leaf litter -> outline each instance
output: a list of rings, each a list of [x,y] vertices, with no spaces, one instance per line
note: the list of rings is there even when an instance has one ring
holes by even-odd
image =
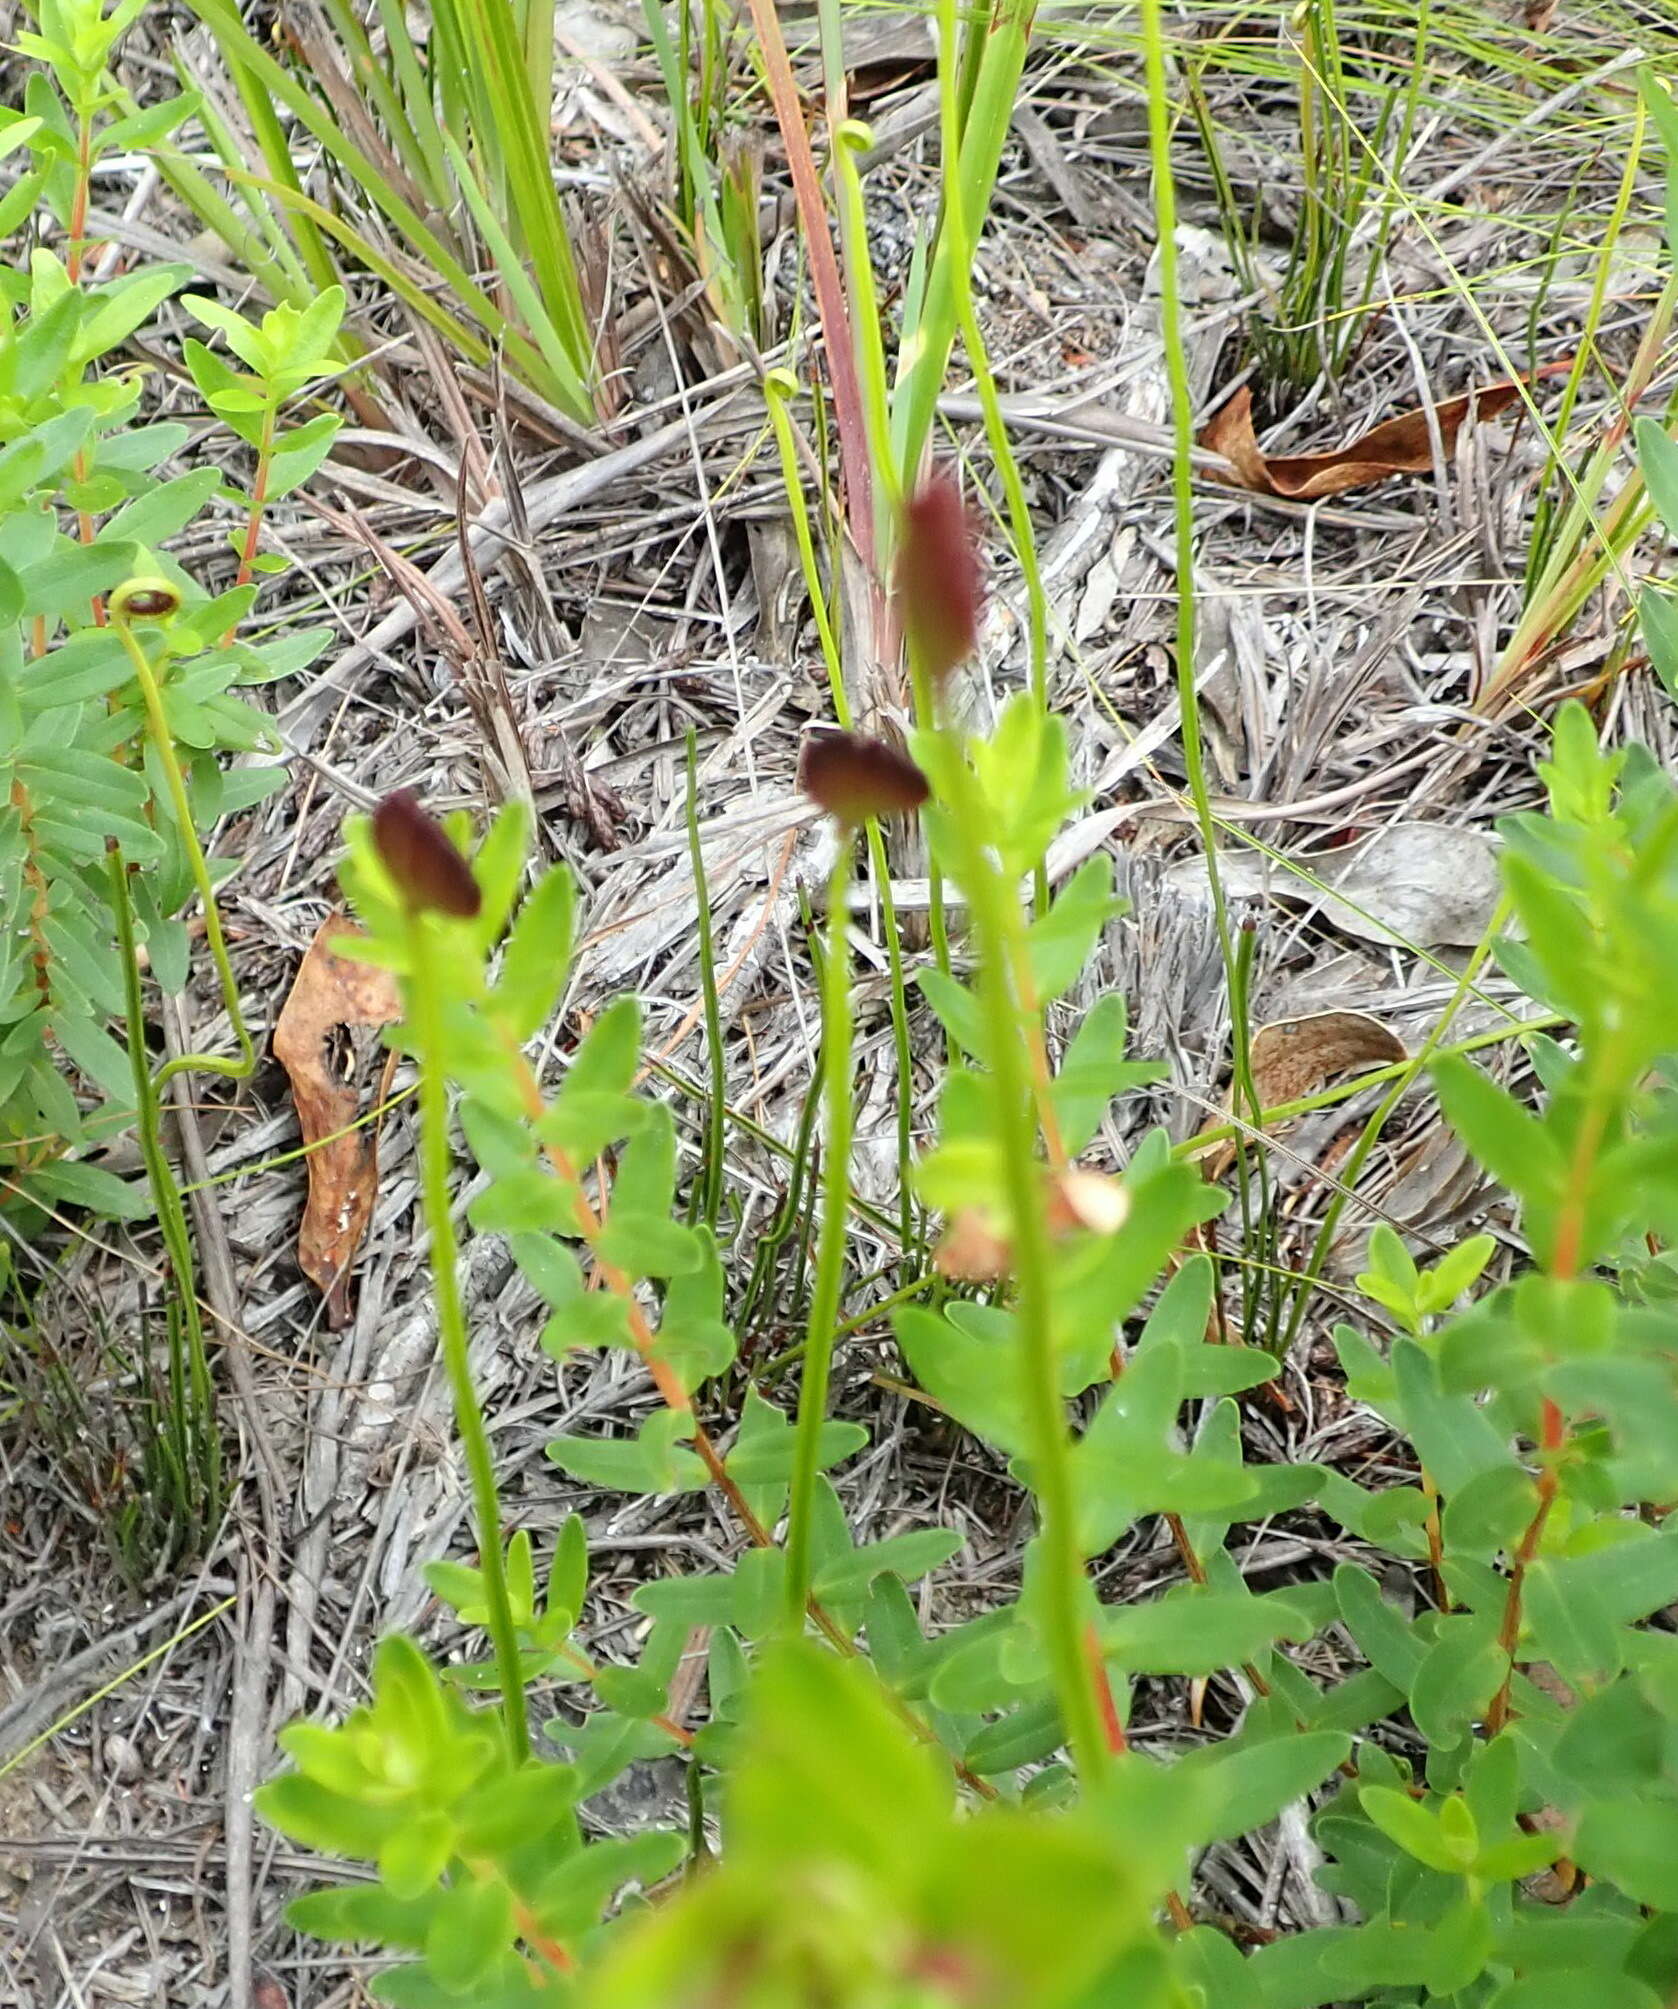
[[[289,1076],[299,1128],[307,1154],[307,1197],[297,1243],[299,1265],[324,1296],[328,1329],[342,1330],[350,1321],[350,1269],[371,1221],[378,1192],[378,1131],[376,1121],[360,1121],[367,1096],[371,1042],[365,1036],[398,1020],[401,1008],[391,972],[339,952],[356,934],[341,916],[323,921],[307,951],[274,1029],[274,1051]],[[391,1072],[390,1056],[375,1101],[382,1102]]]
[[[1244,487],[1201,458],[1197,517],[1210,559],[1203,606],[1240,610],[1244,640],[1222,687],[1217,813],[1328,887],[1328,898],[1265,862],[1267,901],[1257,917],[1253,1004],[1299,1080],[1414,1050],[1451,1000],[1450,974],[1402,946],[1475,940],[1494,816],[1530,806],[1531,720],[1466,726],[1461,711],[1517,610],[1544,445],[1531,427],[1472,423],[1436,386],[1503,374],[1534,338],[1531,196],[1510,207],[1499,190],[1569,188],[1574,242],[1600,230],[1619,197],[1620,159],[1542,112],[1595,62],[1619,55],[1634,33],[1629,14],[1576,19],[1496,85],[1536,115],[1492,131],[1449,114],[1426,124],[1403,171],[1407,192],[1474,162],[1474,200],[1395,240],[1392,301],[1342,383],[1311,392],[1286,414],[1289,439],[1346,438],[1329,454],[1264,454],[1237,397],[1215,452],[1247,470]],[[794,846],[796,748],[832,715],[807,612],[777,629],[731,567],[759,525],[785,521],[753,368],[696,363],[678,318],[632,255],[616,267],[608,333],[622,339],[612,450],[580,464],[508,386],[505,412],[479,373],[460,372],[488,444],[511,464],[531,502],[518,536],[554,607],[499,555],[508,526],[493,504],[473,526],[545,837],[588,890],[588,949],[555,1048],[622,987],[643,992],[651,1047],[685,1026],[699,996],[696,929],[710,925],[738,970],[723,995],[735,1248],[755,1251],[751,1330],[774,1350],[794,1338],[803,1214],[790,1203],[787,1153],[808,1095],[816,1006],[800,906],[825,870],[813,833]],[[1187,1138],[1214,1102],[1229,1029],[1204,865],[1183,802],[1149,213],[1137,184],[1134,81],[1045,22],[1029,109],[1076,181],[1074,212],[1028,148],[1012,151],[986,232],[979,311],[1011,416],[1051,580],[1050,662],[1097,829],[1133,902],[1050,1033],[1058,1043],[1104,993],[1127,1000],[1137,1052],[1169,1062],[1170,1079],[1115,1106],[1087,1156],[1091,1167],[1119,1168],[1146,1123]],[[461,1494],[409,1177],[406,1124],[308,1153],[311,1285],[292,1266],[302,1172],[268,1164],[292,1139],[289,1107],[255,1107],[216,1147],[211,1169],[243,1293],[241,1324],[262,1349],[261,1414],[239,1424],[271,1433],[296,1534],[276,1576],[284,1642],[246,1734],[267,1738],[298,1707],[342,1710],[356,1697],[353,1640],[406,1626],[437,1637],[418,1563],[462,1546]],[[360,552],[301,499],[280,508],[277,530],[302,561],[267,610],[331,596],[349,627],[325,676],[287,692],[280,718],[296,757],[296,785],[253,811],[244,867],[227,892],[238,976],[246,996],[278,998],[331,896],[345,808],[410,785],[431,805],[484,799],[495,755],[402,604],[380,621]],[[97,1776],[63,1795],[61,1958],[125,1999],[195,2001],[220,1989],[214,1912],[179,1896],[158,1945],[153,1895],[190,1874],[218,1810],[227,1690],[237,1643],[216,1627],[89,1713],[94,1752],[107,1732],[152,1739],[161,1754],[198,1723],[208,1763],[161,1817],[137,1792],[103,1799]],[[464,1287],[511,1510],[541,1538],[567,1510],[580,1512],[612,1579],[602,1625],[619,1624],[623,1596],[647,1574],[725,1565],[704,1501],[558,1492],[539,1448],[563,1419],[592,1415],[632,1429],[644,1392],[611,1354],[569,1360],[561,1375],[536,1344],[541,1318],[503,1248],[474,1237]],[[939,1580],[928,1622],[965,1615],[975,1587],[1017,1571],[1018,1496],[976,1451],[886,1389],[876,1332],[856,1332],[838,1361],[835,1413],[867,1420],[875,1447],[859,1468],[834,1473],[859,1538],[936,1516],[967,1536],[963,1569]],[[425,455],[329,471],[465,614],[453,535],[423,467],[465,451],[442,421],[443,400],[367,288],[381,394]],[[1360,1245],[1373,1208],[1413,1233],[1453,1233],[1474,1186],[1427,1096],[1400,1111],[1361,1176],[1345,1236]],[[887,306],[913,277],[919,230],[937,202],[936,131],[886,73],[871,105],[879,158],[868,165],[869,236]],[[1324,1327],[1308,1326],[1285,1368],[1293,1409],[1249,1416],[1245,1455],[1358,1467],[1384,1457],[1379,1425],[1343,1397]],[[859,887],[859,1151],[894,1157],[893,1050],[876,895]],[[322,1102],[312,1139],[356,1122],[374,1099],[373,1029],[341,997],[318,998],[312,1091]],[[1216,1850],[1198,1866],[1196,1886],[1222,1910],[1267,1932],[1300,1916],[1310,1865]],[[650,159],[603,127],[573,69],[564,139],[578,202],[609,201],[614,175],[647,181]],[[21,1664],[49,1665],[107,1632],[105,1585],[54,1580],[50,1617],[20,1606]],[[1018,572],[1001,552],[978,676],[979,709],[1026,677]],[[1185,330],[1200,409],[1240,373],[1239,302],[1193,299]],[[318,2002],[320,1976],[296,1963],[277,1913],[290,1871],[270,1865],[261,1892],[260,1949],[299,2006]],[[1321,1571],[1328,1543],[1282,1523],[1256,1536],[1240,1567],[1272,1581]],[[1137,1596],[1175,1569],[1170,1549],[1141,1528],[1102,1561],[1103,1596]],[[1603,708],[1616,729],[1678,759],[1664,696],[1621,676]],[[574,807],[559,747],[629,807],[628,841],[610,853]],[[1290,144],[1279,94],[1224,76],[1219,116],[1243,123],[1271,156]],[[710,914],[700,915],[686,861],[683,737],[699,737]],[[1323,1215],[1327,1151],[1307,1159],[1278,1255],[1295,1263]],[[55,1523],[50,1467],[24,1472],[16,1496],[57,1572],[73,1546]],[[765,267],[776,335],[811,322],[784,232]],[[652,1766],[604,1818],[629,1827],[680,1801],[680,1777]],[[1611,379],[1646,326],[1647,304],[1617,285],[1600,344]],[[130,187],[112,186],[105,235],[168,223],[136,160]],[[922,1145],[942,1041],[913,1026],[912,1142]],[[997,493],[981,430],[952,385],[950,416],[976,492]],[[857,1217],[853,1273],[892,1269],[890,1209]],[[704,1035],[668,1055],[677,1125],[688,1135]],[[608,614],[653,639],[592,660],[578,648]],[[87,1258],[102,1302],[127,1314],[133,1282],[114,1259]],[[1615,416],[1613,382],[1592,376],[1573,410],[1576,430]],[[146,1910],[109,1897],[110,1860],[145,1866]],[[1218,238],[1182,137],[1186,229]],[[1608,661],[1617,618],[1593,601],[1574,639]],[[315,1371],[303,1342],[330,1291],[335,1332]],[[178,553],[214,588],[228,553]],[[1479,420],[1511,409],[1495,382],[1473,399]],[[1599,90],[1589,100],[1604,134],[1626,105]],[[788,214],[784,170],[766,154],[765,191]],[[240,1527],[216,1567],[249,1566]]]

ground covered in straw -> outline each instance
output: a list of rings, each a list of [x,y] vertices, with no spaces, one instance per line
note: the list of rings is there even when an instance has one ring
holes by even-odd
[[[253,1028],[269,1035],[304,951],[333,905],[341,819],[397,785],[478,813],[529,778],[546,853],[568,859],[586,892],[586,933],[556,1040],[634,989],[690,1153],[701,1137],[700,931],[716,944],[727,1071],[731,1285],[749,1370],[787,1389],[776,1357],[801,1336],[809,1199],[787,1176],[815,1059],[809,920],[829,855],[792,782],[801,733],[831,715],[753,358],[730,352],[654,226],[668,171],[656,74],[611,0],[568,12],[557,138],[599,245],[620,409],[580,441],[516,391],[457,375],[370,281],[354,302],[399,439],[347,430],[323,476],[276,515],[273,543],[295,562],[265,615],[331,624],[335,644],[310,676],[274,694],[291,784],[218,842],[244,861],[224,904]],[[202,1561],[136,1584],[114,1571],[105,1527],[132,1451],[121,1366],[151,1301],[158,1250],[144,1227],[19,1251],[40,1291],[1,1447],[0,1763],[107,1691],[0,1780],[0,2004],[336,2009],[364,1998],[345,1964],[295,1940],[278,1916],[306,1866],[253,1822],[246,1801],[290,1715],[347,1708],[375,1639],[399,1627],[446,1639],[418,1565],[471,1545],[433,1329],[406,1110],[383,1121],[379,1202],[337,1331],[294,1257],[304,1180],[287,1080],[271,1057],[235,1101],[196,1094],[177,1116],[209,1297],[219,1315],[233,1505]],[[1451,1005],[1455,1037],[1497,1027],[1514,998],[1489,967],[1457,995],[1494,908],[1493,820],[1533,803],[1546,714],[1563,692],[1591,693],[1608,728],[1674,754],[1670,703],[1626,655],[1626,596],[1614,581],[1502,689],[1538,499],[1558,491],[1543,442],[1519,405],[1463,429],[1422,472],[1306,503],[1240,492],[1210,451],[1197,478],[1201,689],[1229,884],[1254,935],[1254,1025],[1355,1012],[1413,1052]],[[1178,741],[1167,409],[1139,72],[1125,10],[1046,9],[977,272],[981,307],[1037,526],[1052,611],[1051,678],[1089,800],[1050,861],[1057,878],[1105,846],[1132,901],[1067,1011],[1122,988],[1139,1052],[1165,1060],[1170,1077],[1114,1118],[1090,1162],[1116,1164],[1149,1122],[1187,1138],[1221,1106],[1228,1066],[1227,1002]],[[1438,43],[1369,324],[1339,380],[1258,407],[1262,444],[1289,453],[1338,446],[1377,420],[1570,357],[1594,313],[1599,360],[1571,417],[1575,439],[1594,441],[1649,324],[1661,258],[1655,166],[1640,175],[1599,313],[1591,303],[1635,119],[1634,46],[1678,48],[1655,8],[1496,4]],[[873,1432],[840,1484],[859,1535],[946,1520],[968,1544],[931,1593],[934,1620],[979,1610],[1019,1566],[1023,1503],[996,1463],[905,1390],[884,1319],[861,1316],[897,1281],[895,1067],[874,909],[859,910],[858,1210],[851,1263],[859,1322],[838,1360],[836,1405]],[[468,1249],[469,1312],[510,1520],[545,1540],[569,1512],[585,1516],[597,1572],[586,1625],[602,1657],[629,1657],[632,1588],[650,1575],[720,1565],[737,1536],[704,1495],[629,1503],[568,1484],[543,1456],[557,1433],[637,1420],[651,1393],[623,1355],[546,1356],[539,1309],[496,1240]],[[1376,1420],[1347,1402],[1328,1340],[1376,1217],[1429,1250],[1487,1221],[1471,1166],[1418,1093],[1360,1172],[1275,1405],[1250,1409],[1248,1457],[1317,1458],[1371,1483],[1390,1453]],[[925,22],[872,8],[856,13],[852,85],[877,138],[867,177],[878,279],[889,310],[937,188],[935,94]],[[1178,129],[1190,370],[1207,416],[1241,379],[1254,300],[1226,246],[1199,136]],[[1276,261],[1297,218],[1297,112],[1285,78],[1210,60],[1204,86],[1237,183],[1261,196]],[[1305,1262],[1370,1099],[1307,1119],[1275,1142],[1270,1263]],[[1264,1848],[1213,1851],[1196,1896],[1220,1918],[1284,1928],[1318,1916],[1308,1837],[1284,1829]],[[783,158],[762,105],[769,287],[780,340],[807,357],[812,326]],[[198,259],[231,301],[240,290],[141,172],[101,191],[98,227],[114,243]],[[1023,596],[998,534],[984,651],[963,698],[981,718],[1025,676]],[[1309,1514],[1250,1531],[1241,1566],[1270,1585],[1323,1572],[1343,1550]],[[195,401],[168,316],[144,338],[157,408],[192,422],[197,460],[230,451]],[[972,388],[957,355],[940,444],[978,494],[996,494]],[[1104,1596],[1118,1600],[1181,1572],[1164,1530],[1144,1528],[1101,1563]],[[162,74],[174,39],[210,74],[202,33],[158,10],[126,46],[135,88]],[[592,1811],[616,1828],[675,1813],[679,1778],[650,1765]],[[1181,1683],[1141,1693],[1133,1734],[1159,1748],[1194,1734]],[[458,495],[505,534],[478,539],[487,628],[467,588],[455,523]],[[943,1046],[931,1018],[916,1026],[914,1102],[923,1137]],[[890,728],[905,700],[892,675],[864,673],[854,694],[865,723]],[[911,931],[926,902],[924,863],[904,840],[895,897]],[[694,733],[705,903],[690,863],[685,741]],[[170,1038],[218,1039],[208,999],[190,996]],[[84,1393],[68,1442],[50,1426],[58,1372]],[[233,561],[219,538],[178,554],[209,583]],[[1317,1087],[1340,1051],[1305,1030],[1304,1087]],[[1186,24],[1214,52],[1222,12],[1204,7]],[[1287,1306],[1261,1283],[1245,1309],[1262,1324]],[[710,1398],[724,1431],[740,1385]]]

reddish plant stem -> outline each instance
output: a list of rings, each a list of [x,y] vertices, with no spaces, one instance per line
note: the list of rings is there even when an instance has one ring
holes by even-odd
[[[557,1650],[560,1657],[569,1662],[579,1675],[592,1685],[601,1671],[587,1656],[569,1644],[562,1644]],[[686,1749],[694,1743],[694,1734],[667,1714],[655,1712],[646,1719]]]
[[[1440,1613],[1448,1613],[1452,1607],[1445,1581],[1442,1530],[1437,1491],[1425,1470],[1421,1475],[1428,1508],[1425,1530],[1429,1553],[1431,1572],[1434,1580],[1436,1604]]]
[[[83,242],[90,191],[92,156],[92,131],[90,119],[84,115],[79,119],[77,175],[72,201],[66,263],[67,274],[72,285],[79,284],[84,250]]]
[[[249,512],[236,580],[237,585],[247,585],[252,577],[265,506],[273,443],[273,418],[271,413],[266,420],[252,492]]]
[[[692,1402],[668,1363],[658,1358],[656,1338],[625,1274],[595,1255],[596,1275],[623,1302],[633,1345],[668,1408],[692,1417]],[[748,1504],[702,1423],[694,1416],[692,1445],[708,1474],[729,1503],[747,1537],[757,1548],[775,1547],[774,1538]],[[543,1147],[551,1167],[573,1196],[581,1237],[592,1252],[604,1229],[603,1214],[589,1200],[574,1166],[561,1148],[550,1144]],[[547,1110],[538,1081],[517,1044],[508,1039],[503,1046],[515,1071],[525,1112],[535,1124]],[[806,1606],[811,1620],[836,1651],[850,1659],[859,1653],[853,1639],[813,1595]],[[920,1741],[943,1748],[935,1734],[887,1683],[882,1681],[880,1690],[899,1719]],[[958,1777],[983,1798],[996,1799],[998,1789],[959,1759],[947,1753]]]
[[[1116,1704],[1095,1625],[1092,1621],[1085,1629],[1085,1652],[1092,1671],[1107,1749],[1115,1755],[1124,1755],[1129,1751],[1128,1740]]]
[[[1509,1719],[1514,1660],[1519,1638],[1525,1575],[1536,1554],[1557,1493],[1558,1483],[1553,1454],[1560,1452],[1565,1440],[1565,1424],[1560,1408],[1547,1396],[1542,1403],[1541,1448],[1551,1456],[1537,1479],[1538,1499],[1533,1515],[1512,1560],[1510,1577],[1498,1639],[1511,1664],[1485,1718],[1487,1737],[1495,1737]]]

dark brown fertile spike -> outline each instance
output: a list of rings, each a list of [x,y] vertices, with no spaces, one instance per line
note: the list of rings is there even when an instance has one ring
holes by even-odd
[[[800,757],[799,779],[802,789],[822,808],[845,824],[858,825],[868,817],[910,812],[926,801],[930,787],[920,769],[903,753],[881,740],[847,732],[827,732],[807,738]]]
[[[439,912],[459,918],[473,918],[480,909],[480,891],[466,861],[436,821],[424,810],[412,790],[395,790],[379,804],[373,815],[373,835],[377,851],[411,912]]]
[[[973,523],[951,476],[935,470],[906,505],[896,573],[897,593],[903,627],[913,652],[933,682],[942,682],[975,650],[983,598],[981,569]]]

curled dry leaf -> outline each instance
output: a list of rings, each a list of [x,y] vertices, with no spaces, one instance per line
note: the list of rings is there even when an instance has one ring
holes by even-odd
[[[377,1133],[372,1124],[352,1129],[361,1110],[369,1031],[400,1017],[399,999],[390,972],[336,953],[334,945],[356,936],[340,916],[323,922],[305,956],[274,1031],[274,1051],[290,1078],[301,1133],[307,1150],[308,1195],[298,1243],[299,1265],[325,1296],[328,1328],[339,1331],[350,1319],[348,1271],[371,1217],[378,1181]]]
[[[1243,386],[1216,412],[1204,430],[1201,444],[1231,461],[1237,484],[1259,493],[1294,500],[1313,500],[1368,486],[1398,474],[1424,474],[1432,471],[1434,450],[1426,411],[1418,407],[1376,426],[1342,448],[1315,454],[1270,456],[1259,447],[1252,421],[1250,388]],[[1520,384],[1506,379],[1433,407],[1443,452],[1450,454],[1459,430],[1471,412],[1483,420],[1497,415],[1520,396]]]
[[[1408,1056],[1404,1043],[1375,1017],[1356,1011],[1330,1011],[1271,1022],[1254,1033],[1250,1046],[1250,1063],[1255,1093],[1262,1108],[1272,1109],[1311,1094],[1343,1074],[1404,1061]],[[1214,1181],[1224,1176],[1234,1161],[1234,1145],[1225,1139],[1210,1147],[1200,1161],[1205,1178]]]

